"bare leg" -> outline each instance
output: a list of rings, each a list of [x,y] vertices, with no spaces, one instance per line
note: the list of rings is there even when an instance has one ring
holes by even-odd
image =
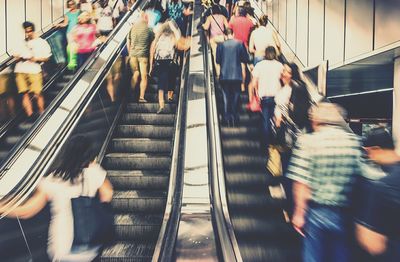
[[[37,102],[38,110],[41,115],[44,111],[45,105],[44,96],[43,98],[42,94],[38,94],[36,95],[35,95]]]
[[[30,96],[29,93],[24,93],[22,100],[22,105],[25,111],[25,112],[29,118],[33,113],[32,104],[30,100]]]
[[[109,96],[111,101],[113,102],[115,101],[114,92],[113,77],[110,73],[107,77],[107,92]]]
[[[144,99],[145,94],[147,87],[148,83],[148,79],[147,74],[142,74],[141,78],[140,87],[140,99]]]
[[[133,74],[131,81],[131,87],[133,91],[136,87],[137,83],[139,79],[140,73],[139,71],[134,71]]]
[[[241,91],[244,92],[245,92],[245,87],[246,71],[246,64],[242,63],[241,66],[242,64],[242,78],[243,78],[241,86]]]
[[[165,105],[164,96],[164,90],[159,90],[158,92],[159,108],[161,109],[159,109],[159,113],[161,112],[160,110],[162,110],[163,109]]]

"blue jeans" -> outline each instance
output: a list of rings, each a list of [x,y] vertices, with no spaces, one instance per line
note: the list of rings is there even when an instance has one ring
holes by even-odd
[[[221,81],[221,83],[223,92],[224,108],[224,120],[225,122],[232,121],[236,121],[236,123],[239,119],[238,114],[238,105],[241,89],[241,81],[225,81]]]
[[[350,239],[352,232],[351,226],[352,222],[349,212],[341,208],[337,207],[321,205],[311,203],[306,215],[305,236],[303,250],[303,262],[346,262],[351,261],[351,244]]]
[[[265,97],[261,99],[262,117],[263,134],[263,138],[262,138],[265,150],[268,152],[268,148],[271,143],[272,129],[271,124],[271,120],[274,114],[275,103],[274,98],[275,97]]]

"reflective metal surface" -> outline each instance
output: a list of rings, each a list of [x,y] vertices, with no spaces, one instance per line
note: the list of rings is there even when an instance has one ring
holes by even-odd
[[[196,28],[199,22],[202,9],[200,5],[200,1],[195,1],[192,29],[193,34],[192,38],[189,75],[186,133],[185,144],[185,150],[184,183],[182,205],[177,241],[175,249],[175,261],[218,261],[217,252],[212,223],[210,209],[208,157],[206,117],[205,83],[203,59],[201,49],[201,40]]]

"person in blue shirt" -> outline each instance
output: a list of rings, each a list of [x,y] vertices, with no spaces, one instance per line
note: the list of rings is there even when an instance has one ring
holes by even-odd
[[[218,45],[216,53],[216,63],[220,65],[220,82],[223,91],[224,109],[224,122],[229,126],[236,126],[239,120],[238,111],[238,104],[241,90],[241,86],[243,78],[242,73],[242,63],[248,63],[248,55],[243,43],[235,39],[233,33],[232,29],[228,28],[226,32],[228,40]]]

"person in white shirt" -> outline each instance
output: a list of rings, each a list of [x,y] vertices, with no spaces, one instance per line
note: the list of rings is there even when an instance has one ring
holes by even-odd
[[[14,71],[16,75],[16,82],[19,94],[23,94],[22,101],[22,105],[28,117],[32,116],[33,112],[31,97],[32,95],[36,100],[39,113],[44,112],[44,99],[42,93],[43,79],[41,63],[48,61],[51,56],[51,49],[47,41],[35,35],[35,27],[33,23],[29,22],[24,22],[23,27],[25,31],[25,40],[19,51],[14,54],[14,57],[19,60],[15,67]]]
[[[123,0],[109,0],[108,3],[108,5],[112,8],[113,12],[113,17],[116,21],[116,25],[121,20],[123,16],[127,11],[127,7]]]
[[[271,142],[271,120],[274,114],[275,103],[274,98],[280,89],[281,88],[281,84],[280,80],[282,72],[284,68],[280,62],[276,60],[276,49],[272,46],[268,46],[265,51],[265,60],[263,60],[256,65],[252,73],[253,76],[252,85],[255,90],[258,94],[261,99],[262,114],[263,124],[263,141],[265,148],[264,148],[268,153],[268,148]]]
[[[101,4],[100,5],[96,10],[96,14],[95,18],[97,22],[97,29],[99,32],[101,36],[108,36],[109,34],[113,29],[115,25],[115,20],[113,16],[113,10],[111,6],[109,5],[107,1],[103,1],[99,3]]]
[[[276,34],[268,24],[268,16],[264,15],[259,20],[260,26],[252,32],[250,37],[249,44],[249,52],[254,55],[253,65],[255,65],[260,61],[264,60],[265,50],[269,45],[275,47],[277,52],[280,52],[280,43],[278,38]]]
[[[112,185],[106,177],[107,172],[95,161],[96,153],[92,146],[93,142],[89,137],[81,136],[76,136],[68,140],[51,171],[48,175],[42,178],[34,194],[25,202],[6,215],[9,217],[17,217],[21,219],[27,219],[32,217],[39,213],[49,201],[51,216],[49,227],[47,253],[52,261],[74,261],[87,262],[92,261],[98,254],[100,250],[100,246],[77,246],[73,244],[74,236],[74,218],[71,203],[71,199],[83,196],[94,197],[98,193],[100,202],[107,203],[112,201],[113,191]]]

